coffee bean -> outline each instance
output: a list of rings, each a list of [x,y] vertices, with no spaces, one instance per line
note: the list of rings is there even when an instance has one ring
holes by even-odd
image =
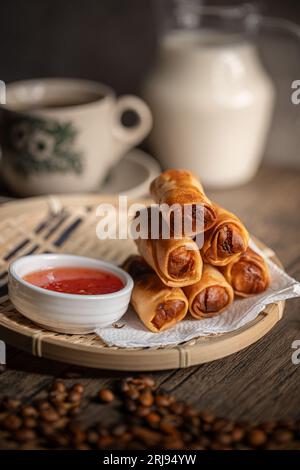
[[[140,393],[139,389],[131,388],[128,394],[127,394],[130,399],[134,400],[138,400],[140,395]]]
[[[187,450],[191,450],[189,451],[196,450],[205,450],[205,446],[204,448],[200,443],[199,445],[196,441],[196,443],[193,443],[188,446]]]
[[[132,413],[136,411],[138,407],[137,406],[136,402],[130,399],[127,399],[124,404],[127,411],[131,412]]]
[[[66,391],[66,387],[63,381],[57,380],[55,381],[54,381],[52,385],[50,390],[53,392],[65,393]]]
[[[5,397],[2,402],[2,407],[6,410],[11,411],[15,411],[20,407],[21,403],[22,402],[18,399],[14,398]]]
[[[163,441],[163,448],[167,450],[182,450],[184,447],[184,442],[179,438],[175,439],[172,437],[165,437]]]
[[[216,441],[220,444],[226,446],[231,444],[232,443],[232,439],[230,435],[231,434],[223,433],[225,432],[220,432],[215,435],[215,437]]]
[[[57,407],[56,408],[57,411],[60,416],[65,416],[67,415],[70,408],[69,404],[65,403],[59,403]]]
[[[179,415],[183,413],[185,407],[183,403],[177,402],[175,402],[170,405],[170,410],[172,413],[179,414]]]
[[[121,437],[127,430],[127,426],[124,424],[120,424],[116,426],[112,429],[112,435],[117,437]]]
[[[146,417],[147,422],[152,426],[153,426],[157,425],[160,421],[161,420],[160,415],[154,412],[150,412]]]
[[[82,395],[84,392],[84,387],[81,383],[77,383],[72,386],[71,390],[77,393]]]
[[[133,436],[130,432],[125,432],[120,436],[120,440],[126,444],[127,444],[132,440]]]
[[[45,400],[40,400],[37,404],[37,406],[40,412],[43,411],[45,411],[51,409],[52,407],[50,402]]]
[[[65,433],[54,433],[49,436],[49,438],[50,442],[56,446],[59,447],[66,448],[69,446],[70,442],[70,436],[69,436]]]
[[[162,438],[161,434],[155,431],[151,430],[150,431],[147,427],[141,426],[133,426],[132,429],[133,436],[144,443],[149,446],[156,446],[161,442],[161,438]]]
[[[264,450],[278,450],[278,443],[277,443],[272,440],[268,440],[264,446]]]
[[[98,424],[97,429],[97,433],[98,431],[99,436],[108,436],[110,434],[108,429],[104,426],[102,424]]]
[[[184,409],[184,415],[190,417],[197,416],[198,414],[197,410],[190,406],[186,405]]]
[[[222,429],[222,432],[231,433],[233,430],[235,426],[235,423],[234,422],[229,420],[225,420],[225,423]]]
[[[208,448],[209,447],[211,443],[211,439],[207,436],[201,435],[200,436],[197,440],[198,443],[205,448]]]
[[[155,386],[155,380],[151,377],[146,375],[142,375],[141,377],[140,375],[140,379],[147,387],[154,388]]]
[[[87,436],[87,441],[91,444],[95,444],[97,443],[99,438],[99,434],[96,431],[92,430],[90,431],[88,431]]]
[[[154,401],[154,399],[152,394],[150,391],[146,390],[147,391],[142,392],[139,397],[139,400],[142,405],[146,407],[151,407]]]
[[[15,431],[14,436],[17,441],[21,443],[32,441],[36,438],[36,434],[32,429],[22,428]]]
[[[97,448],[100,449],[106,449],[110,448],[110,447],[113,442],[113,438],[110,436],[99,436],[97,443]]]
[[[69,415],[71,416],[75,416],[79,414],[80,410],[80,406],[73,406],[69,411]]]
[[[162,420],[159,426],[160,430],[167,434],[176,434],[177,431],[175,425],[170,422],[167,420]]]
[[[276,422],[277,427],[287,429],[293,431],[295,430],[296,424],[294,421],[290,420],[280,420],[277,424]]]
[[[208,448],[210,450],[222,450],[222,445],[217,442],[213,441],[214,442],[211,442]]]
[[[30,405],[24,405],[23,407],[22,405],[20,412],[23,417],[34,417],[34,418],[38,416],[38,412],[36,408]]]
[[[120,388],[121,392],[125,393],[125,394],[130,390],[130,386],[128,382],[129,381],[123,381],[121,382],[121,386]]]
[[[197,416],[192,416],[190,419],[189,423],[195,428],[198,428],[200,425],[200,418]]]
[[[180,430],[180,433],[175,427],[175,432],[171,433],[174,437],[180,435],[183,440],[185,443],[186,444],[190,444],[192,441],[193,443],[194,438],[196,435],[195,433],[195,435],[191,432],[190,431]]]
[[[252,429],[247,435],[247,441],[251,446],[255,447],[259,447],[263,445],[264,445],[267,440],[267,438],[266,434],[263,430],[257,429]]]
[[[108,403],[112,402],[115,398],[114,394],[113,393],[110,389],[103,389],[98,392],[98,397],[101,402]]]
[[[153,389],[154,388],[153,384],[154,384],[153,380],[150,378],[147,379],[145,376],[138,376],[140,377],[132,378],[133,377],[126,379],[126,381],[129,387],[130,390],[135,389],[139,392],[147,388]]]
[[[227,421],[223,419],[217,419],[213,422],[212,426],[212,430],[216,432],[219,431],[223,430],[226,426],[227,425]]]
[[[125,388],[124,386],[125,390],[123,392],[127,397],[133,400],[137,400],[139,397],[140,393],[138,389],[131,385],[126,384],[128,385]]]
[[[68,430],[72,432],[76,432],[77,430],[81,430],[82,428],[81,422],[73,420],[75,421],[70,421],[68,425]]]
[[[82,443],[80,444],[76,444],[75,447],[76,450],[91,450],[91,447],[87,444]]]
[[[171,400],[169,396],[160,394],[155,397],[155,402],[158,407],[169,407],[171,404]]]
[[[55,430],[53,424],[52,424],[45,422],[40,422],[38,425],[38,429],[41,434],[46,437],[52,436],[54,434]]]
[[[289,442],[293,439],[294,435],[293,432],[288,429],[280,428],[278,429],[276,429],[272,437],[273,437],[275,441],[281,444],[284,444]]]
[[[57,406],[58,406],[63,402],[64,402],[67,396],[68,395],[64,392],[60,392],[54,391],[49,393],[49,401],[53,404]]]
[[[83,443],[85,441],[86,437],[86,433],[81,429],[77,429],[73,431],[72,432],[71,442],[73,446],[76,446]]]
[[[54,422],[53,423],[53,427],[55,430],[60,429],[64,429],[67,425],[69,421],[70,420],[66,417],[62,418],[61,418]]]
[[[3,419],[2,424],[4,428],[10,431],[16,430],[22,427],[22,421],[20,417],[16,415],[12,414],[9,414]]]
[[[168,423],[177,428],[181,426],[185,420],[182,416],[178,415],[171,415],[171,414],[163,417],[162,421],[165,423]],[[192,427],[190,425],[190,424],[187,424],[188,428]]]
[[[202,412],[201,412],[200,416],[203,421],[204,422],[208,424],[211,424],[215,419],[214,415],[213,414],[209,412],[204,411]]]
[[[70,391],[67,396],[67,401],[73,404],[79,404],[82,399],[82,394],[75,391]]]
[[[202,430],[206,433],[207,433],[211,432],[212,428],[212,424],[207,423],[203,423],[202,426]]]
[[[142,406],[138,406],[137,409],[135,404],[133,401],[134,405],[134,412],[136,409],[136,412],[137,416],[141,417],[145,417],[146,416],[151,412],[151,408],[150,407]]]
[[[48,408],[50,409],[42,410],[40,413],[41,418],[45,421],[51,423],[52,423],[58,420],[60,417],[57,411],[52,408]]]
[[[160,407],[156,406],[155,408],[157,412],[162,416],[160,417],[163,417],[170,414],[170,412],[169,408],[165,407]]]
[[[37,427],[37,420],[33,417],[25,417],[23,423],[24,427],[27,428],[32,429]]]
[[[268,421],[268,422],[263,423],[258,427],[264,431],[268,433],[272,432],[276,426],[276,422],[272,421]]]
[[[242,428],[238,426],[235,426],[232,431],[231,434],[231,438],[233,442],[238,442],[242,440],[244,438],[245,434],[245,430]]]

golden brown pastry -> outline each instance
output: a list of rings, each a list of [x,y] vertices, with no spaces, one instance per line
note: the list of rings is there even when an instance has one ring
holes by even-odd
[[[129,273],[134,280],[139,278],[140,277],[144,274],[151,272],[153,273],[152,269],[140,255],[130,255],[124,262],[122,265],[122,269]]]
[[[266,290],[270,283],[269,269],[264,259],[257,253],[248,247],[245,253],[240,256],[239,259],[232,262],[222,269],[225,277],[233,288],[236,295],[243,297],[248,297],[252,295],[259,294]]]
[[[192,173],[186,170],[179,170],[171,169],[160,174],[157,178],[153,180],[150,186],[150,192],[156,203],[171,206],[177,203],[182,209],[189,208],[188,214],[183,217],[182,230],[182,234],[186,236],[192,236],[207,230],[214,224],[216,216],[214,206],[205,194],[202,185]],[[173,221],[171,212],[170,222],[172,227]],[[199,221],[197,225],[197,220]]]
[[[204,243],[201,251],[204,262],[217,266],[223,266],[239,258],[242,253],[245,252],[248,246],[249,238],[248,232],[239,218],[225,209],[215,204],[216,213],[217,217],[215,225],[204,235]]]
[[[134,286],[131,298],[131,303],[135,311],[141,320],[148,329],[153,332],[160,332],[169,328],[182,320],[185,316],[188,310],[188,302],[181,288],[172,288],[165,286],[154,272],[148,268],[145,262],[141,257],[135,256],[128,259],[123,266],[134,278]]]
[[[219,270],[211,265],[204,264],[202,278],[195,284],[184,288],[184,292],[188,299],[189,305],[189,310],[192,316],[198,319],[203,319],[217,316],[233,302],[234,296],[233,289]]]
[[[196,282],[201,279],[202,269],[202,259],[196,243],[192,240],[187,238],[181,239],[144,239],[140,238],[135,241],[137,245],[139,252],[145,260],[153,269],[164,284],[171,287],[182,287]]]

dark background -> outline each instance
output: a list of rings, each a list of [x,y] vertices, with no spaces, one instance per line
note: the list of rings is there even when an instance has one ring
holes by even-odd
[[[154,57],[157,35],[157,30],[154,0],[1,0],[0,15],[0,43],[1,59],[0,78],[6,82],[26,78],[52,76],[67,76],[96,79],[107,83],[114,87],[118,93],[131,92],[138,92],[139,86]],[[262,9],[266,14],[284,17],[300,22],[300,0],[266,0],[261,2]],[[213,0],[205,2],[211,4],[236,4],[241,2]],[[167,0],[157,0],[162,3]]]

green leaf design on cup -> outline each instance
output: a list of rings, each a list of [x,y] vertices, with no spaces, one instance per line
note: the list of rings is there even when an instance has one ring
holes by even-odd
[[[13,166],[14,170],[20,174],[27,176],[34,173],[64,173],[72,172],[79,175],[83,172],[83,155],[76,147],[76,142],[78,131],[71,122],[62,122],[51,119],[44,119],[37,117],[32,117],[16,114],[9,120],[5,134],[5,147],[9,154],[9,159],[8,163]]]

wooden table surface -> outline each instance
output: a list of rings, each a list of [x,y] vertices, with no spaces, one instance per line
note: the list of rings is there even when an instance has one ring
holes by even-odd
[[[231,418],[257,420],[292,418],[300,418],[300,365],[294,365],[291,360],[293,340],[300,339],[300,299],[294,299],[287,302],[283,318],[270,333],[253,345],[238,353],[211,363],[184,369],[153,373],[155,380],[178,398],[187,400],[200,409],[209,409],[219,415]],[[289,274],[300,280],[300,172],[289,170],[263,167],[252,182],[242,187],[223,191],[209,192],[210,196],[238,214],[246,224],[251,232],[275,250]],[[55,377],[68,377],[74,369],[81,378],[66,378],[67,383],[71,384],[79,380],[85,385],[87,397],[92,396],[103,386],[107,387],[118,378],[128,375],[124,373],[75,368],[69,365],[34,357],[21,351],[8,347],[6,369],[0,376],[0,395],[15,395],[30,400],[43,392]],[[83,419],[87,424],[100,419],[104,422],[113,418],[113,413],[107,412],[97,416],[95,405],[86,400],[83,411]]]

